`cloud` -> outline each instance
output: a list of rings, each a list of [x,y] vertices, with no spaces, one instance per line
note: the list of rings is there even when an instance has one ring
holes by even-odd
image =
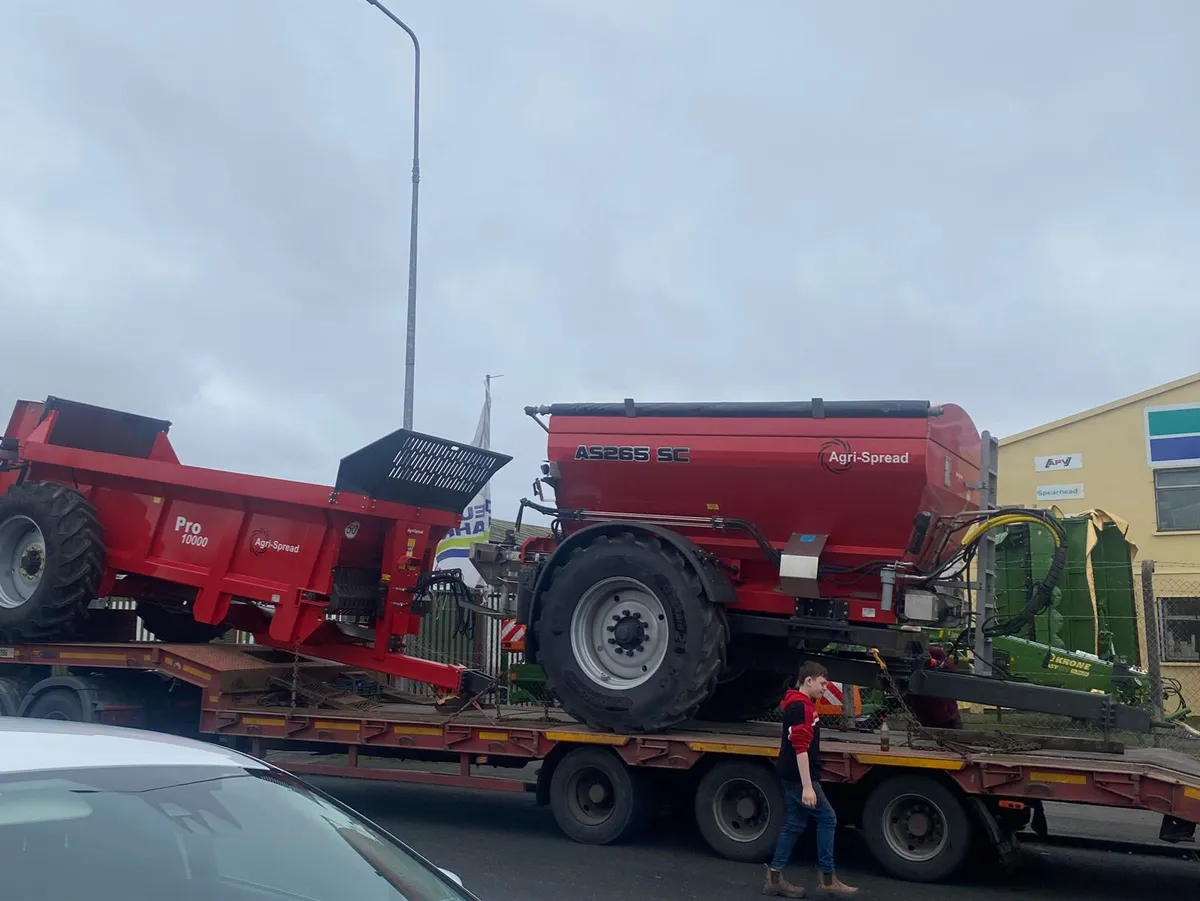
[[[404,9],[424,48],[416,426],[467,441],[480,411],[483,375],[494,374],[493,444],[516,458],[493,483],[496,511],[515,509],[544,452],[544,434],[520,413],[525,404],[580,400],[924,397],[963,404],[980,425],[1003,435],[1194,370],[1197,216],[1200,127],[1192,113],[1200,69],[1188,41],[1200,18],[1194,3],[1069,2],[800,4],[778,0],[735,12],[727,3],[516,1]],[[402,415],[411,146],[412,46],[376,9],[356,0],[213,0],[202,5],[11,1],[0,7],[0,305],[5,320],[7,395],[75,397],[174,420],[174,439],[189,462],[328,483],[342,455],[398,426]]]

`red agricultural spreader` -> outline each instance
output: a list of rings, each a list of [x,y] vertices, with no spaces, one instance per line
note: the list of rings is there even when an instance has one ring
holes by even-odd
[[[835,680],[1077,717],[1139,729],[1150,723],[1147,714],[1113,704],[1109,698],[931,668],[925,629],[958,632],[952,651],[966,652],[979,636],[1016,634],[1047,608],[1067,557],[1063,529],[1047,510],[991,507],[980,500],[982,488],[994,489],[979,432],[962,408],[920,401],[812,402],[559,404],[525,409],[549,435],[540,484],[553,489],[555,505],[524,500],[521,505],[554,517],[552,536],[510,545],[476,545],[471,555],[479,572],[503,586],[516,585],[517,624],[527,626],[524,662],[542,665],[548,685],[568,712],[592,726],[621,731],[659,731],[693,717],[717,720],[753,719],[776,707],[802,658],[821,659]],[[987,586],[966,577],[988,534],[1019,523],[1046,528],[1056,547],[1052,563],[1019,613],[973,624],[972,593]]]
[[[432,572],[437,541],[459,523],[462,510],[510,456],[401,429],[342,459],[333,488],[181,465],[168,438],[169,422],[51,397],[44,402],[18,401],[0,446],[0,640],[11,643],[86,638],[89,604],[97,598],[131,597],[146,628],[165,641],[207,641],[233,628],[249,632],[261,644],[471,694],[489,682],[483,674],[405,654],[405,637],[418,633],[428,588],[455,580],[457,571]]]

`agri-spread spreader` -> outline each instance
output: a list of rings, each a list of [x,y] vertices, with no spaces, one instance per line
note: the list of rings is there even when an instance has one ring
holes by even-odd
[[[436,543],[459,522],[462,510],[509,456],[401,429],[343,458],[332,488],[181,465],[168,438],[169,422],[50,397],[44,402],[18,401],[0,445],[0,640],[11,644],[84,638],[90,602],[112,596],[134,598],[145,627],[164,641],[205,641],[234,628],[252,633],[257,643],[464,692],[474,692],[489,683],[485,674],[406,655],[404,638],[419,632],[424,594],[431,585],[456,578],[457,572],[432,573]]]
[[[1046,510],[994,508],[980,500],[994,467],[981,465],[982,437],[962,408],[919,401],[812,402],[560,404],[525,409],[549,434],[542,482],[553,489],[555,506],[523,500],[521,504],[554,517],[553,537],[528,539],[520,548],[478,544],[472,552],[477,570],[502,585],[516,585],[516,621],[527,626],[526,662],[540,664],[564,709],[591,726],[620,731],[659,731],[692,717],[727,721],[753,719],[777,706],[800,658],[819,657],[836,679],[929,695],[1067,715],[1138,730],[1149,728],[1149,715],[1106,697],[929,668],[925,628],[960,630],[960,651],[972,646],[970,566],[992,529],[1022,521],[1048,529],[1057,547],[1047,573],[1031,588],[1025,609],[1005,622],[991,617],[979,626],[982,637],[1013,634],[1047,606],[1067,558],[1062,526]]]

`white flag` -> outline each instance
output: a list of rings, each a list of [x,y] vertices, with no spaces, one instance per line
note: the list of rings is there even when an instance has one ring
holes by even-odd
[[[474,543],[489,541],[491,524],[490,484],[485,484],[463,513],[459,528],[450,531],[438,545],[435,557],[435,570],[458,569],[462,572],[464,582],[469,587],[476,587],[484,582],[469,560],[470,548]],[[485,400],[472,444],[483,449],[490,449],[490,415],[491,401],[490,378],[485,381]]]

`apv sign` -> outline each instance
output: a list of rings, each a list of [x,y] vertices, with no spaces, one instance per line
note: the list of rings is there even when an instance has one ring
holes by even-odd
[[[1045,456],[1035,456],[1034,461],[1035,472],[1052,472],[1082,469],[1083,465],[1082,453],[1073,453]]]

